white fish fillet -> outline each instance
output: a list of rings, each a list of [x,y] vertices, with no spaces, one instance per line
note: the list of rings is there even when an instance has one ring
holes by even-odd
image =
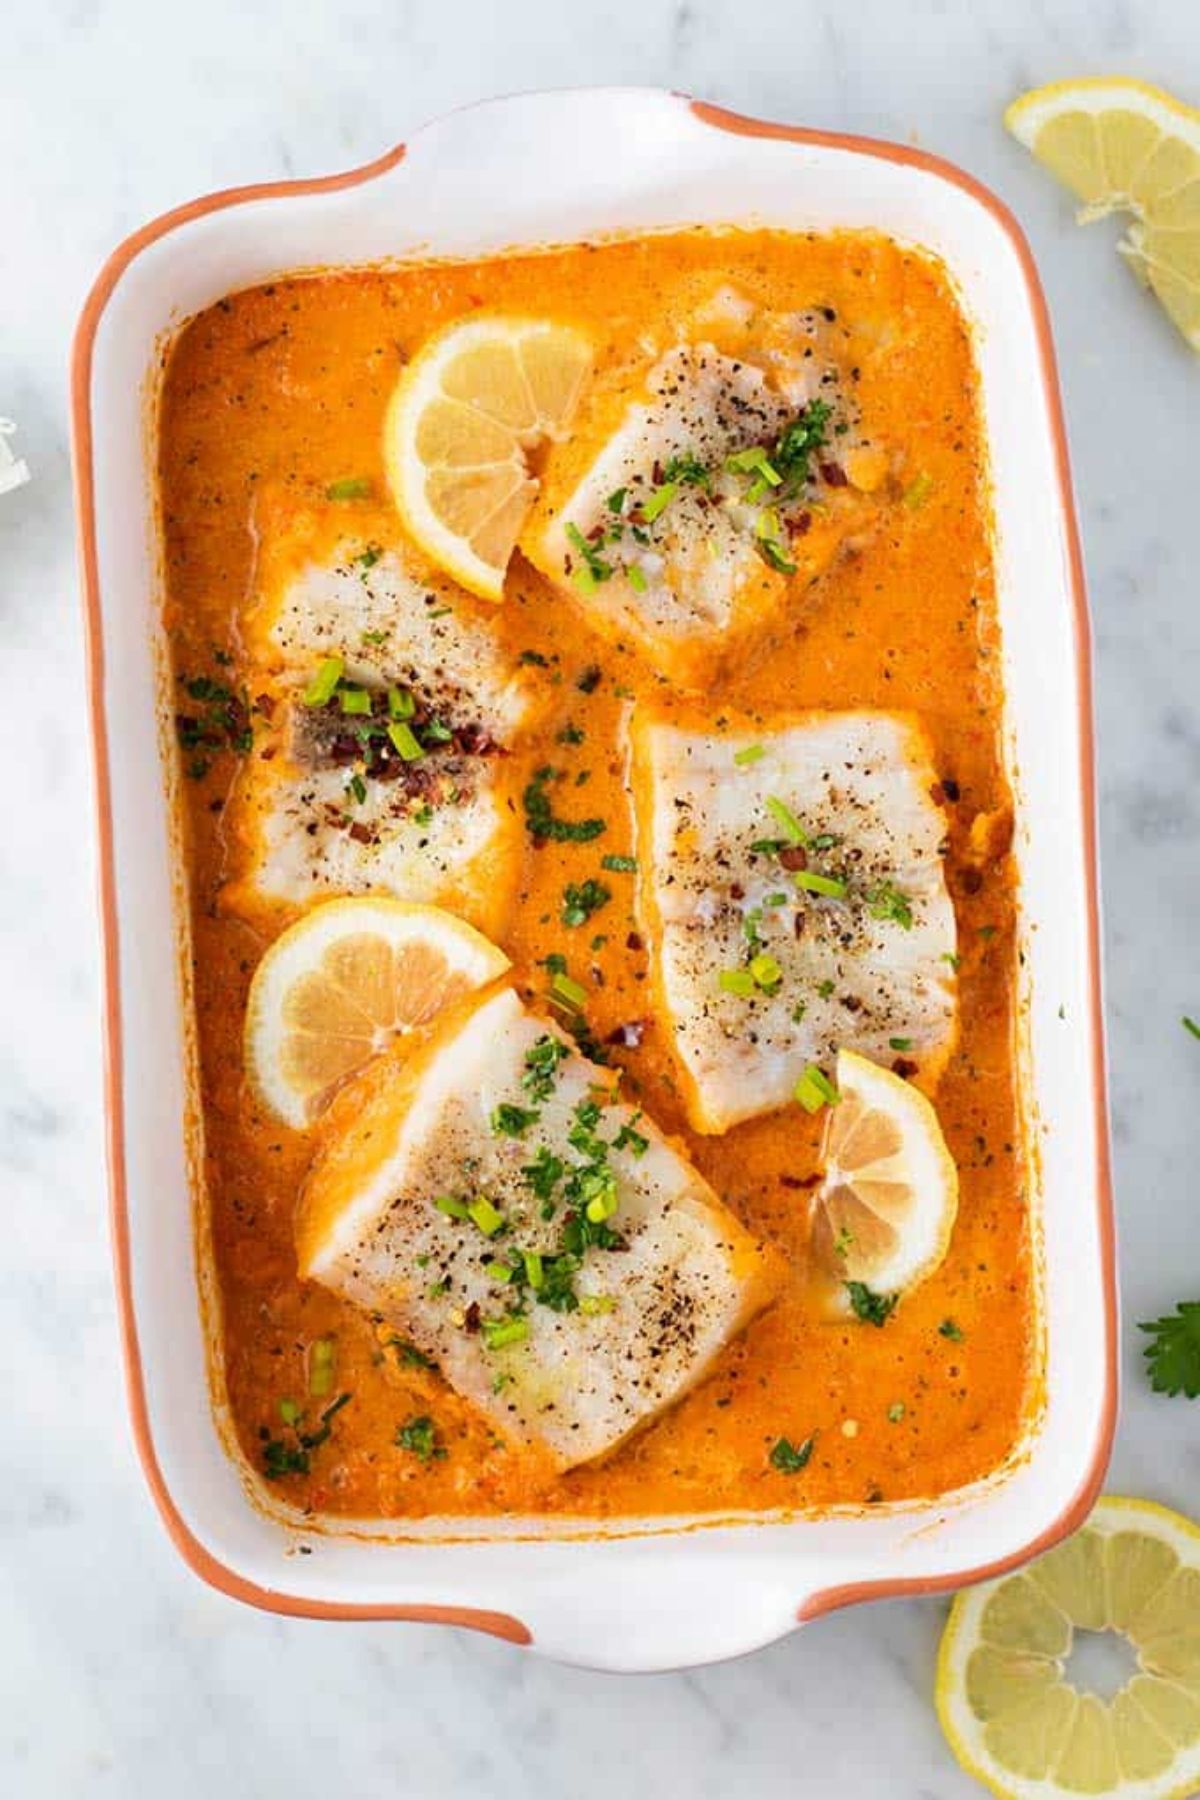
[[[536,563],[606,636],[628,638],[667,676],[695,689],[733,644],[744,644],[780,604],[790,572],[806,583],[826,568],[866,503],[845,486],[825,487],[820,478],[822,451],[813,452],[809,480],[796,487],[755,481],[753,469],[730,469],[729,458],[758,447],[765,453],[811,402],[819,399],[836,407],[837,431],[848,432],[850,415],[836,366],[815,351],[813,330],[799,314],[792,322],[776,321],[779,339],[792,347],[790,361],[775,351],[769,364],[720,351],[709,341],[679,344],[660,357],[614,417],[611,396],[578,424],[571,446],[549,464],[544,521],[529,549]],[[777,555],[763,552],[768,537]]]
[[[298,1243],[301,1271],[392,1323],[436,1361],[445,1377],[507,1435],[544,1448],[560,1469],[598,1457],[680,1397],[770,1294],[769,1258],[646,1117],[612,1097],[611,1073],[589,1063],[507,990],[464,1009],[360,1116],[311,1175],[301,1208]],[[595,1163],[588,1136],[601,1138],[620,1204],[608,1222],[619,1247],[587,1246],[569,1275],[578,1306],[562,1311],[496,1278],[486,1265],[531,1251],[542,1256],[542,1292],[551,1294],[573,1202],[566,1186],[570,1171]],[[438,1196],[486,1196],[505,1225],[493,1235],[436,1207]],[[523,1172],[542,1155],[561,1157],[569,1174],[553,1186],[553,1215]],[[496,1128],[493,1109],[508,1104],[537,1114],[516,1137]],[[526,1059],[547,1047],[557,1063],[541,1091]],[[519,1307],[521,1341],[488,1343]],[[595,1122],[587,1107],[601,1101]]]
[[[236,868],[224,898],[235,907],[251,901],[302,902],[335,894],[378,892],[461,907],[475,923],[492,927],[520,844],[519,825],[510,806],[503,752],[532,710],[532,690],[459,590],[440,578],[432,582],[406,552],[346,538],[321,559],[289,564],[285,548],[264,559],[268,583],[245,623],[244,640],[254,664],[249,683],[253,697],[265,695],[271,715],[234,790],[226,824]],[[346,680],[368,689],[381,709],[389,687],[411,696],[420,713],[455,733],[409,765],[387,750],[396,779],[375,778],[364,758],[346,760],[337,714],[314,714],[301,697],[316,669],[330,656],[343,659]]]
[[[688,1111],[695,1128],[712,1133],[787,1102],[808,1063],[831,1070],[838,1047],[848,1047],[889,1065],[901,1051],[923,1077],[935,1078],[949,1053],[955,1026],[955,920],[940,853],[946,821],[930,793],[936,780],[923,730],[904,714],[851,712],[805,714],[781,728],[709,732],[687,729],[654,715],[634,716],[632,773],[641,871],[639,902],[653,953],[661,1007],[689,1082]],[[804,891],[773,849],[751,849],[788,836],[770,802],[781,803],[807,837],[809,874],[846,882],[844,897]],[[756,954],[768,955],[779,967],[749,994],[725,991],[721,975],[734,972],[743,985]]]

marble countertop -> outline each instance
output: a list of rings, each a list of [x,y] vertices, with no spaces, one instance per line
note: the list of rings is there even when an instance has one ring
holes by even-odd
[[[426,1796],[681,1792],[717,1800],[743,1784],[757,1795],[965,1800],[975,1789],[944,1749],[928,1700],[943,1603],[895,1603],[836,1616],[753,1658],[695,1674],[619,1679],[554,1668],[488,1639],[423,1627],[314,1625],[255,1614],[206,1590],[181,1566],[157,1522],[134,1460],[121,1389],[106,1236],[91,808],[65,414],[68,339],[85,289],[112,245],[151,215],[212,187],[356,165],[443,109],[488,92],[589,81],[669,84],[757,114],[917,141],[963,164],[1008,199],[1032,236],[1057,326],[1095,620],[1113,1111],[1123,1268],[1125,1405],[1110,1486],[1196,1510],[1200,1479],[1200,1407],[1155,1399],[1144,1384],[1134,1322],[1200,1290],[1195,1167],[1200,1159],[1200,1048],[1180,1030],[1180,1013],[1200,1010],[1195,898],[1200,867],[1200,748],[1197,461],[1200,372],[1113,256],[1115,227],[1076,231],[1066,202],[1000,129],[1001,106],[1026,85],[1072,74],[1122,71],[1162,82],[1200,102],[1200,15],[1193,0],[758,0],[579,0],[572,7],[541,0],[353,0],[297,7],[282,0],[213,0],[189,9],[140,0],[47,0],[6,10],[0,33],[0,413],[16,418],[33,483],[0,499],[0,623],[7,675],[0,754],[9,772],[0,845],[0,1162],[8,1223],[0,1286],[11,1366],[0,1443],[0,1791],[16,1800],[289,1795]]]

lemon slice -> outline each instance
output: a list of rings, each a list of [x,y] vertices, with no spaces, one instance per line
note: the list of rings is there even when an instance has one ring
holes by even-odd
[[[270,1109],[295,1129],[306,1129],[327,1105],[337,1089],[398,1036],[430,1021],[450,1002],[498,977],[509,965],[505,954],[469,925],[439,908],[387,899],[357,898],[332,901],[312,909],[273,943],[256,970],[248,999],[245,1029],[246,1068],[256,1088]]]
[[[410,535],[430,557],[472,593],[499,601],[509,557],[539,487],[530,465],[530,454],[547,441],[565,437],[592,361],[592,345],[579,331],[551,322],[500,316],[478,316],[449,326],[427,342],[402,375],[390,404],[385,427],[385,460],[392,494]]]
[[[1132,213],[1134,221],[1119,248],[1143,286],[1151,288],[1191,347],[1200,351],[1200,113],[1153,86],[1125,78],[1063,81],[1025,93],[1008,108],[1004,120],[1018,140],[1084,203],[1079,216],[1083,223],[1117,210]]]
[[[1004,1800],[1048,1800],[1084,1794],[1122,1796],[1126,1800],[1180,1800],[1200,1789],[1200,1527],[1149,1501],[1105,1497],[1082,1530],[1023,1571],[963,1592],[954,1601],[939,1653],[936,1701],[942,1727],[961,1765]],[[1107,1696],[1076,1681],[1070,1660],[1080,1634],[1113,1633],[1128,1665],[1128,1678]]]
[[[824,1175],[813,1197],[811,1253],[837,1311],[849,1307],[847,1283],[861,1283],[880,1296],[894,1296],[924,1280],[945,1258],[957,1212],[958,1176],[931,1101],[904,1079],[855,1053],[841,1049],[837,1058],[836,1083],[840,1098],[828,1113],[823,1151]]]

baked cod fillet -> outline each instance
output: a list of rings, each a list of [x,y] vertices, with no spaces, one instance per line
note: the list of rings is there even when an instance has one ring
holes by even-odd
[[[444,1376],[508,1436],[544,1450],[560,1470],[601,1456],[682,1396],[772,1292],[772,1260],[649,1120],[617,1099],[611,1073],[587,1062],[554,1027],[528,1013],[510,989],[477,1003],[464,1003],[388,1086],[380,1084],[343,1138],[332,1144],[309,1177],[297,1219],[300,1271],[382,1317],[437,1362]]]
[[[277,508],[263,522],[259,595],[242,626],[256,720],[255,747],[235,788],[226,820],[233,878],[224,895],[233,906],[371,892],[455,906],[477,924],[492,927],[520,842],[509,798],[503,755],[531,708],[533,696],[470,601],[450,581],[432,576],[394,536],[323,535],[311,513],[280,519]]]
[[[651,947],[660,1008],[687,1080],[688,1115],[697,1130],[715,1133],[787,1102],[810,1063],[831,1074],[838,1048],[849,1048],[890,1066],[900,1053],[925,1084],[935,1081],[949,1053],[955,1028],[955,919],[943,872],[944,816],[931,794],[936,781],[926,736],[908,715],[864,712],[802,714],[778,729],[738,728],[719,733],[680,726],[664,716],[635,712],[632,730],[632,782],[638,835],[639,905]]]
[[[744,353],[722,349],[707,336],[671,347],[649,366],[599,386],[567,446],[555,449],[546,466],[543,498],[526,548],[538,567],[584,611],[594,630],[635,644],[661,673],[685,686],[699,687],[734,649],[747,651],[785,599],[793,577],[803,586],[826,569],[853,529],[863,526],[871,506],[843,466],[845,451],[858,441],[854,410],[817,315],[771,315],[771,334],[740,332]],[[885,457],[872,463],[857,452],[850,469],[882,482]],[[733,330],[719,304],[709,308],[703,325]]]

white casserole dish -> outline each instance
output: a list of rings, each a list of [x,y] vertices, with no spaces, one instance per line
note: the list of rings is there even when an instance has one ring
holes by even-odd
[[[409,145],[350,175],[215,194],[147,226],[114,254],[89,298],[76,336],[73,405],[80,535],[91,665],[107,986],[108,1095],[113,1233],[133,1424],[150,1485],[171,1535],[194,1570],[228,1593],[276,1610],[317,1616],[423,1618],[489,1629],[555,1658],[609,1669],[654,1670],[729,1657],[770,1641],[818,1614],[857,1599],[949,1588],[1011,1566],[1074,1527],[1090,1507],[1106,1466],[1116,1404],[1115,1309],[1100,992],[1087,619],[1061,415],[1044,303],[1023,237],[1000,203],[957,170],[906,148],[757,123],[663,92],[633,89],[549,93],[488,102],[424,127]],[[1017,796],[1027,1030],[1018,1048],[1027,1095],[1045,1376],[1043,1405],[1017,1458],[985,1483],[933,1502],[736,1523],[623,1521],[620,1535],[567,1538],[451,1522],[458,1542],[429,1530],[400,1543],[363,1531],[319,1534],[251,1502],[247,1478],[224,1449],[203,1235],[197,1249],[189,1151],[191,1076],[171,809],[163,777],[158,562],[154,523],[152,415],[165,333],[222,295],[289,270],[429,256],[474,256],[503,248],[692,224],[753,222],[795,229],[872,226],[938,254],[954,276],[974,334],[991,456],[1011,775]]]

